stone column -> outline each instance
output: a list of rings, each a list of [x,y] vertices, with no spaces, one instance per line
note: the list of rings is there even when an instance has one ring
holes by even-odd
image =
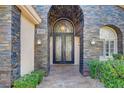
[[[36,26],[35,41],[35,69],[42,69],[46,71],[47,72],[49,72],[50,62],[49,56],[48,52],[49,54],[49,48],[48,50],[49,45],[47,44],[49,44],[48,35],[48,31],[47,20],[47,16],[49,8],[49,6],[34,6],[35,9],[41,18],[42,20],[41,24],[40,24]],[[41,41],[41,44],[37,44],[38,40]]]
[[[12,82],[20,76],[20,13],[19,9],[15,6],[9,6],[3,5],[5,6],[0,6],[0,87],[11,87]]]
[[[11,77],[10,79],[11,75],[11,6],[0,6],[0,87],[9,87],[11,84]]]
[[[20,27],[21,25],[20,20],[21,16],[21,12],[18,8],[18,7],[15,6],[11,6],[11,81],[14,82],[12,81],[20,77],[20,47],[21,49],[20,42],[21,44],[20,39]]]

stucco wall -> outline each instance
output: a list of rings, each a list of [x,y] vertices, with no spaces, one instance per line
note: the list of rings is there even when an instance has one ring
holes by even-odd
[[[21,16],[21,76],[23,76],[25,74],[29,73],[34,70],[34,32],[35,34],[34,30],[35,28],[34,24],[33,24],[26,18],[22,15]]]

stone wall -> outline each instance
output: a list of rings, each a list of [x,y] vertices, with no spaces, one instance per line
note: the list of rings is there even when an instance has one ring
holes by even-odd
[[[48,72],[50,66],[49,66],[50,64],[49,59],[50,61],[49,57],[48,44],[49,44],[48,39],[48,35],[47,20],[47,14],[49,10],[49,7],[51,6],[34,6],[34,7],[41,18],[42,19],[42,23],[41,24],[36,26],[35,41],[35,69],[43,69],[47,71]],[[39,45],[37,44],[37,40],[40,40],[41,42],[41,44]]]
[[[11,6],[11,70],[12,68],[11,73],[11,79],[12,81],[20,77],[20,46],[21,48],[20,43],[21,43],[20,40],[20,30],[21,22],[20,24],[21,11],[15,6]]]
[[[19,9],[15,6],[7,6],[3,5],[5,6],[0,6],[0,87],[11,87],[12,81],[16,79],[20,76],[20,13]]]
[[[103,47],[103,43],[100,39],[100,32],[99,34],[100,27],[104,26],[105,25],[113,25],[120,29],[120,30],[124,36],[124,10],[121,8],[117,6],[107,6],[101,5],[103,6],[81,6],[83,10],[84,14],[84,68],[86,68],[85,62],[86,62],[91,59],[99,59],[99,57],[102,53]],[[96,41],[96,45],[92,46],[90,43],[90,39],[91,41],[94,37]],[[124,40],[120,42],[122,42],[122,44],[124,44]],[[123,50],[122,51],[123,53]]]
[[[124,22],[123,24],[124,18],[124,10],[118,6],[106,6],[102,5],[98,6],[93,5],[87,6],[87,5],[85,6],[81,5],[83,6],[79,6],[82,8],[84,16],[84,22],[83,37],[83,41],[84,43],[83,48],[84,46],[83,55],[83,69],[85,73],[83,74],[86,75],[88,74],[88,69],[86,63],[87,62],[92,59],[100,59],[98,58],[102,55],[103,49],[103,43],[101,39],[100,41],[100,35],[99,31],[101,26],[107,25],[111,27],[116,30],[117,30],[118,38],[119,42],[117,43],[119,44],[118,47],[118,52],[122,52],[121,53],[124,51],[123,48],[124,46],[120,44],[122,43],[123,45],[124,41],[124,40],[120,39],[123,38],[123,33],[124,35],[123,31],[124,27],[123,28]],[[96,40],[96,45],[91,45],[90,42],[93,38],[94,39]],[[120,35],[121,33],[122,31],[122,35]]]
[[[101,56],[101,52],[99,52],[103,49],[101,49],[102,45],[102,41],[100,45],[100,37],[99,33],[100,27],[104,26],[105,25],[114,25],[118,27],[123,33],[123,28],[122,24],[124,24],[123,21],[124,20],[123,16],[124,12],[120,7],[114,6],[81,6],[83,10],[84,14],[84,48],[85,46],[84,51],[84,59],[100,58],[99,57],[100,54]],[[89,41],[93,39],[94,38],[95,38],[97,42],[95,46],[91,46]]]
[[[120,31],[122,31],[123,36],[124,34],[124,10],[118,6],[114,6],[110,5],[109,6],[99,5],[81,5],[83,6],[79,6],[82,8],[84,16],[84,27],[82,35],[83,41],[80,42],[84,42],[83,45],[82,49],[83,55],[83,68],[81,68],[85,70],[85,72],[88,72],[87,65],[86,67],[86,62],[91,59],[99,59],[99,57],[102,53],[103,47],[103,43],[100,39],[99,31],[100,27],[104,26],[105,25],[113,25],[120,29]],[[48,18],[48,14],[51,7],[52,6],[34,6],[37,12],[38,12],[42,19],[42,23],[38,26],[37,27],[36,31],[41,30],[38,32],[45,32],[43,36],[43,33],[36,33],[36,42],[38,38],[39,39],[40,39],[42,43],[41,45],[37,45],[37,43],[35,47],[36,49],[35,54],[36,52],[35,61],[35,66],[37,69],[37,66],[42,68],[43,67],[47,68],[48,63],[49,59],[48,44],[48,25],[47,26]],[[92,46],[90,43],[90,41],[93,39],[97,40],[96,41],[96,45]],[[124,44],[124,39],[122,43]]]
[[[11,6],[0,6],[0,87],[6,87],[10,86],[11,82],[11,78],[10,80],[11,74]]]

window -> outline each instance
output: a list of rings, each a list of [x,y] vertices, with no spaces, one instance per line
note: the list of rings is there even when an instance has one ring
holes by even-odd
[[[115,50],[116,52],[115,47],[116,47],[115,44],[116,41],[108,40],[106,41],[104,41],[103,45],[105,46],[104,49],[103,57],[104,56],[112,56],[112,54],[116,53]]]
[[[103,40],[103,48],[102,59],[110,58],[113,56],[111,55],[117,53],[117,35],[115,31],[115,30],[107,26],[105,26],[101,28],[100,31],[100,39]]]
[[[60,20],[55,24],[54,28],[54,32],[57,33],[73,33],[73,25],[71,24],[72,23],[66,20]]]

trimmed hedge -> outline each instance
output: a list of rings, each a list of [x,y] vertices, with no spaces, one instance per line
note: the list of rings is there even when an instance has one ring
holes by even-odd
[[[37,70],[39,71],[34,71],[29,74],[27,74],[22,77],[18,79],[13,82],[13,87],[16,88],[34,88],[42,81],[43,77],[45,74],[45,72],[41,70]]]
[[[122,60],[113,60],[103,61],[93,60],[89,62],[88,61],[89,71],[90,69],[90,74],[92,78],[97,78],[102,82],[103,82],[105,87],[112,88],[123,88],[124,86],[124,61]]]

